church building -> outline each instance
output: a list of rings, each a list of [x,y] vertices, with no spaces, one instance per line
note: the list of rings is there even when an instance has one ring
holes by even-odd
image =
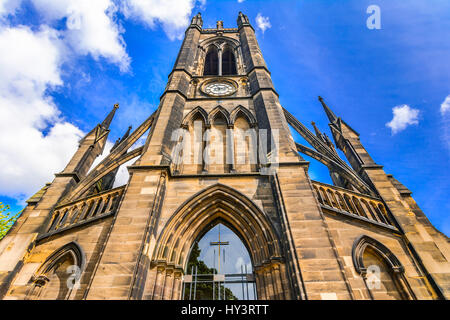
[[[134,130],[129,129],[111,150],[104,150],[114,116],[119,105],[115,105],[108,115],[79,142],[79,147],[64,169],[27,201],[27,207],[8,234],[0,242],[0,298],[25,300],[60,299],[81,300],[104,299],[158,300],[241,299],[276,300],[309,300],[450,299],[450,240],[432,225],[413,199],[412,192],[376,162],[362,144],[358,132],[346,122],[338,106],[329,106],[321,96],[316,103],[328,118],[333,141],[314,124],[311,131],[288,111],[291,106],[282,106],[248,17],[239,12],[235,28],[225,28],[222,21],[217,22],[216,28],[204,28],[200,13],[192,18],[157,109]],[[311,180],[309,173],[309,163],[302,155],[319,162],[328,168],[332,184]],[[129,181],[120,187],[113,184],[118,168],[129,161]],[[239,242],[243,252],[241,264],[235,258]],[[110,153],[98,164],[93,161],[104,152]],[[307,142],[308,146],[295,141],[293,132]]]

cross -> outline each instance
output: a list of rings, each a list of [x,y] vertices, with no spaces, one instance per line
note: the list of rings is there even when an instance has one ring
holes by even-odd
[[[220,239],[220,223],[219,226],[218,241],[216,242],[210,242],[210,245],[213,246],[218,246],[218,252],[219,250],[218,257],[218,272],[220,275],[220,246],[227,245],[229,245],[229,242],[227,241],[221,242]]]

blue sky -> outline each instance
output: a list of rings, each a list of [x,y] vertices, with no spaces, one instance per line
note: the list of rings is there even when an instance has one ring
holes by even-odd
[[[308,126],[312,120],[324,131],[328,130],[328,122],[317,99],[320,94],[333,110],[361,134],[361,141],[375,160],[411,190],[418,204],[437,228],[449,235],[450,231],[449,203],[450,113],[450,98],[444,103],[450,91],[450,2],[442,0],[416,1],[395,0],[385,1],[250,1],[214,1],[208,0],[150,1],[140,6],[133,0],[120,3],[113,0],[82,1],[68,0],[0,0],[0,109],[3,121],[0,131],[0,200],[18,210],[26,199],[62,169],[75,149],[77,140],[101,120],[116,102],[120,103],[109,139],[113,141],[123,133],[129,125],[137,126],[156,108],[181,44],[181,37],[191,16],[200,10],[206,27],[214,27],[216,20],[224,20],[224,27],[235,27],[238,11],[247,14],[256,30],[258,40],[282,105]],[[381,30],[369,30],[366,26],[367,6],[377,4],[381,11]],[[311,163],[312,179],[329,182],[328,171],[319,164]],[[393,119],[393,108],[400,106],[394,130],[386,125]],[[263,30],[256,20],[258,14],[270,21]]]

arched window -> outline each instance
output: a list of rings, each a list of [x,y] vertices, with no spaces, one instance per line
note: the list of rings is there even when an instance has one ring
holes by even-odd
[[[203,151],[205,147],[205,142],[203,141],[203,137],[205,133],[206,128],[206,124],[203,116],[198,112],[193,118],[189,126],[189,137],[191,140],[189,145],[191,149],[185,151],[190,152],[188,164],[187,171],[197,173],[201,173],[205,169],[204,164]]]
[[[85,258],[84,253],[80,246],[75,242],[71,242],[52,253],[46,260],[33,277],[34,284],[26,299],[55,300],[63,300],[70,299],[72,292],[79,288],[79,281],[85,265]]]
[[[189,134],[184,134],[182,138],[182,148],[179,160],[176,169],[177,172],[189,173],[193,173],[197,174],[202,172],[205,169],[204,164],[203,152],[205,145],[203,138],[206,128],[205,116],[198,110],[194,110],[193,114],[189,115],[189,119],[186,125],[187,133]]]
[[[222,54],[222,75],[235,75],[237,74],[236,69],[236,64],[235,57],[231,49],[227,47],[228,48],[225,48]]]
[[[216,112],[211,121],[211,129],[208,133],[206,139],[206,146],[205,157],[207,157],[207,166],[208,172],[223,173],[228,171],[228,167],[227,154],[227,143],[226,139],[227,135],[227,130],[228,122],[225,114],[221,112]]]
[[[232,49],[228,46],[226,46],[222,49],[218,49],[215,45],[211,45],[207,50],[204,63],[204,75],[237,75],[236,59]]]
[[[257,171],[257,133],[255,129],[251,127],[247,116],[242,112],[238,112],[234,121],[234,128],[233,132],[234,144],[234,163],[236,171],[241,172],[246,172]]]
[[[357,272],[362,276],[367,288],[370,298],[374,300],[398,300],[415,299],[415,296],[404,276],[404,268],[394,254],[386,247],[378,241],[367,236],[361,236],[355,242],[353,248],[353,261]]]
[[[208,51],[205,58],[204,73],[204,75],[217,75],[219,74],[219,70],[218,61],[219,63],[218,55],[218,51],[216,47],[215,46],[211,46]]]
[[[197,106],[186,115],[182,123],[182,129],[176,137],[172,137],[178,141],[173,150],[173,154],[172,156],[174,160],[175,166],[174,172],[179,173],[195,174],[202,173],[206,168],[204,156],[205,143],[204,136],[209,125],[208,115],[204,109],[199,106]]]
[[[186,272],[192,272],[192,267],[187,266],[196,240],[207,239],[208,250],[218,249],[218,245],[210,246],[208,242],[215,242],[219,240],[217,235],[208,238],[206,232],[219,223],[228,228],[239,238],[249,254],[254,271],[248,268],[247,272],[256,283],[257,298],[263,299],[289,299],[293,296],[289,287],[284,285],[288,280],[287,268],[280,254],[280,241],[271,222],[253,201],[232,188],[221,184],[216,184],[206,188],[193,196],[176,210],[162,231],[152,255],[152,261],[158,261],[158,266],[162,267],[176,265],[183,266],[185,277],[175,281],[174,287],[177,291],[173,294],[172,289],[164,290],[159,288],[153,292],[153,299],[160,299],[183,298],[182,284],[194,288],[195,277],[187,277]],[[225,255],[225,265],[232,261],[236,271],[238,279],[242,278],[240,264],[236,267],[237,259],[231,260],[230,255],[232,248],[231,241],[222,236],[220,241],[229,241],[231,244],[223,246],[230,250]],[[228,273],[221,263],[221,274]],[[163,276],[158,283],[164,283],[167,276]],[[267,267],[264,263],[271,260],[271,266]],[[215,282],[222,282],[220,275]],[[226,282],[230,283],[231,278],[225,278]],[[211,268],[215,266],[213,264],[207,267]],[[231,273],[230,277],[237,276]],[[218,263],[215,264],[218,270]],[[266,279],[271,279],[269,283]]]

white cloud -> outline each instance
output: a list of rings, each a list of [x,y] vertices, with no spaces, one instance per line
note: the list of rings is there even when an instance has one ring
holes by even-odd
[[[121,186],[127,183],[129,179],[130,176],[127,167],[133,165],[136,160],[137,159],[133,159],[129,161],[120,166],[117,172],[114,183],[113,187],[115,188],[116,187]]]
[[[406,105],[401,105],[397,106],[392,109],[393,113],[393,118],[390,122],[386,123],[387,127],[391,128],[392,134],[395,134],[405,129],[409,125],[414,125],[419,123],[418,119],[419,111],[418,109],[414,109],[409,106],[405,104]]]
[[[1,17],[1,16],[5,16],[9,14],[14,14],[19,7],[22,0],[0,0],[0,19]]]
[[[446,146],[449,151],[450,149],[450,95],[448,95],[442,103],[440,107],[441,118],[442,132],[442,137],[441,137]],[[450,226],[450,223],[446,225]]]
[[[450,111],[450,95],[448,95],[442,103],[440,107],[440,111],[442,115],[443,115]]]
[[[196,1],[194,0],[125,0],[120,8],[126,17],[143,23],[150,28],[153,29],[160,23],[164,31],[171,40],[180,39],[183,37],[184,32],[190,21],[191,12],[195,5]],[[203,7],[207,1],[203,0],[199,2]]]
[[[160,23],[167,36],[172,40],[182,38],[185,30],[189,24],[192,10],[197,2],[202,9],[206,4],[206,0],[126,0],[122,1],[112,0],[30,0],[46,23],[51,25],[65,21],[65,28],[61,31],[61,35],[67,45],[78,54],[85,55],[89,54],[96,60],[102,57],[119,66],[122,71],[129,71],[130,59],[126,51],[126,45],[122,36],[124,31],[117,19],[117,14],[120,9],[126,18],[140,22],[153,29]],[[0,0],[0,16],[14,15],[19,7],[23,0]]]
[[[246,0],[238,0],[238,3],[241,3],[245,1]]]
[[[26,26],[9,26],[9,19],[19,12],[23,0],[0,0],[0,101],[0,112],[2,119],[0,130],[0,194],[22,200],[37,191],[47,182],[52,181],[53,174],[62,170],[76,150],[79,140],[84,134],[80,129],[65,120],[51,97],[51,92],[64,84],[61,78],[62,66],[71,63],[75,55],[90,55],[97,60],[101,58],[117,65],[124,71],[129,70],[130,61],[122,35],[124,31],[117,19],[117,15],[120,5],[118,0],[30,0],[39,14],[40,26],[32,29]],[[127,14],[131,17],[140,19],[151,27],[160,22],[168,36],[173,39],[181,36],[188,22],[196,0],[165,1],[161,0],[142,1],[127,0]],[[120,167],[116,183],[125,183],[128,177],[125,167],[128,163]],[[198,0],[199,5],[205,5],[206,0]]]
[[[242,257],[238,257],[237,261],[236,259],[235,267],[236,271],[239,271],[240,273],[241,266],[245,265],[244,259]]]
[[[78,128],[64,120],[47,91],[63,84],[60,75],[60,68],[62,60],[57,31],[44,26],[39,31],[33,32],[30,28],[23,26],[13,28],[7,27],[0,29],[0,101],[0,113],[2,117],[2,124],[0,128],[0,193],[11,197],[22,198],[30,195],[42,187],[44,183],[53,180],[53,174],[63,169],[66,164],[77,148],[78,140],[84,135]]]
[[[123,30],[114,18],[118,9],[112,0],[60,0],[56,1],[50,0],[32,0],[35,5],[47,19],[54,20],[66,19],[66,29],[64,33],[64,37],[72,48],[79,54],[85,55],[89,54],[97,61],[101,56],[110,62],[118,65],[122,71],[128,71],[130,63],[130,58],[126,52],[126,46],[122,36]]]
[[[63,21],[65,18],[65,27],[60,31],[66,45],[73,49],[76,54],[87,55],[89,54],[96,60],[102,57],[120,67],[121,71],[129,71],[130,58],[126,52],[126,46],[122,36],[123,30],[115,19],[118,9],[112,0],[97,0],[93,1],[89,0],[31,0],[36,9],[37,9],[46,23],[51,24]],[[12,4],[4,9],[6,13],[14,14],[20,1],[14,0],[14,5]],[[10,0],[6,3],[8,4],[12,1]]]
[[[270,17],[265,17],[260,14],[262,13],[258,13],[256,17],[256,19],[257,27],[264,33],[267,29],[271,28],[271,24],[269,18]]]

